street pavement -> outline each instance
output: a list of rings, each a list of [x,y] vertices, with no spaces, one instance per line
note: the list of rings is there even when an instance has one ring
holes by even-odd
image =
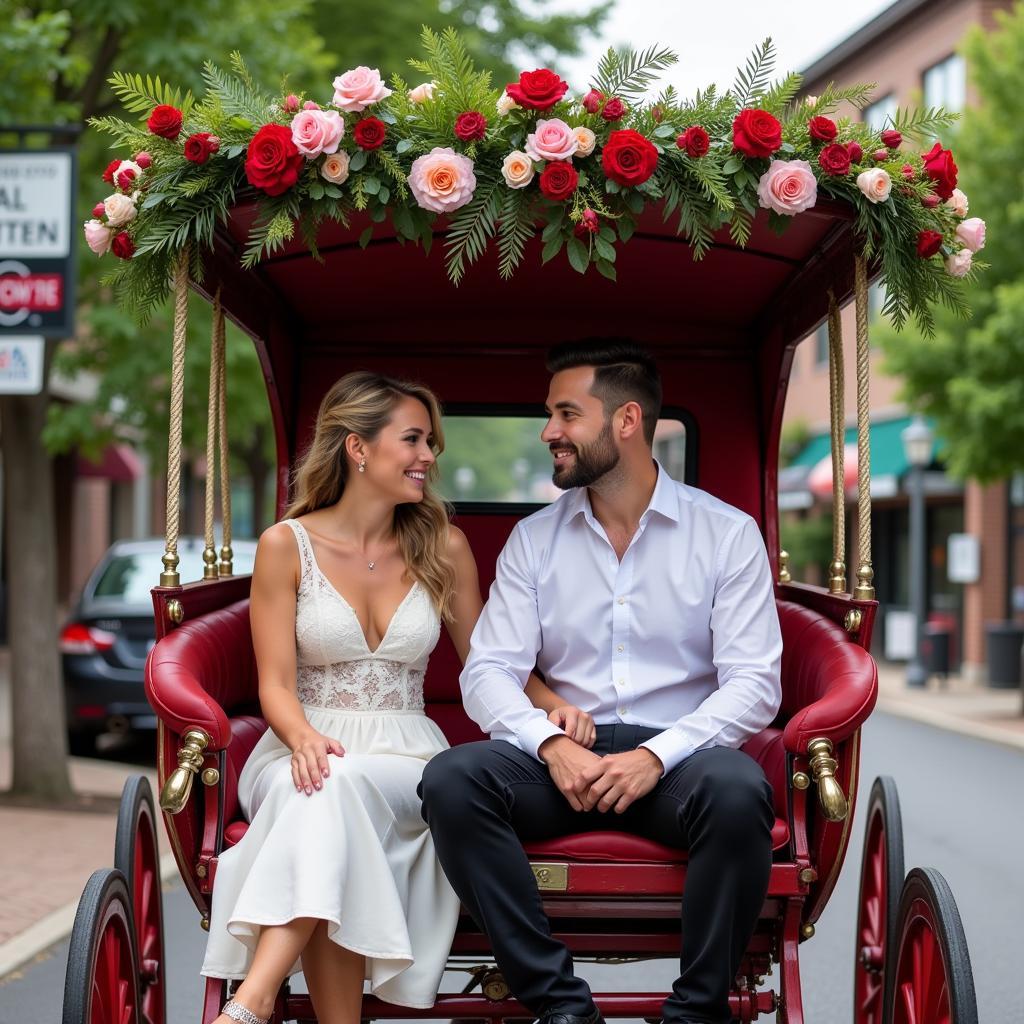
[[[1019,851],[1024,845],[1024,823],[1016,812],[1024,776],[1024,730],[1019,691],[1000,691],[968,686],[958,679],[917,692],[906,691],[899,671],[882,669],[879,709],[864,729],[861,794],[847,865],[814,939],[800,947],[807,1021],[847,1020],[853,1014],[851,989],[856,901],[864,809],[871,781],[878,774],[893,774],[900,788],[906,838],[906,864],[938,867],[951,884],[963,918],[974,967],[981,1021],[1024,1023],[1024,1013],[1015,982],[1017,935],[1010,924],[1024,919],[1024,889],[1019,882]],[[78,896],[91,870],[112,863],[115,814],[108,799],[92,812],[56,812],[0,807],[0,975],[0,1024],[44,1024],[59,1020],[68,934]],[[169,1024],[198,1021],[201,986],[198,976],[205,936],[198,927],[197,913],[168,861],[165,897],[170,987]],[[598,991],[668,988],[673,971],[670,962],[616,967],[580,965]],[[138,769],[123,761],[71,759],[73,781],[78,791],[116,796],[125,777]],[[7,782],[9,766],[5,681],[0,672],[0,790]],[[464,984],[465,975],[451,975],[442,987],[451,991]]]

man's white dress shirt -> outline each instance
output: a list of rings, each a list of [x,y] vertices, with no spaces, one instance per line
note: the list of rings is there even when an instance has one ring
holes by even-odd
[[[737,747],[772,721],[780,705],[781,637],[769,564],[761,534],[750,516],[698,489],[673,481],[659,464],[656,488],[621,562],[592,511],[587,488],[571,489],[550,505],[518,523],[498,559],[495,582],[472,636],[471,651],[460,678],[466,711],[494,739],[507,740],[535,757],[544,740],[563,733],[524,694],[525,681],[536,665],[561,699],[591,713],[597,725],[623,723],[664,730],[643,744],[659,757],[667,773],[697,749],[715,746]]]

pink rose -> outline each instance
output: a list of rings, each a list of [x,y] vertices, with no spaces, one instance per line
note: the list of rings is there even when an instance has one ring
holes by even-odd
[[[336,111],[305,110],[295,115],[291,123],[292,140],[296,147],[308,160],[325,153],[330,154],[336,152],[344,132],[344,121]]]
[[[970,271],[972,263],[972,253],[970,249],[964,248],[954,253],[947,257],[945,263],[947,271],[951,276],[958,278],[962,278]]]
[[[418,104],[433,98],[435,87],[434,82],[425,82],[408,91],[408,98],[410,102]]]
[[[579,141],[573,130],[566,122],[556,119],[538,119],[534,133],[528,134],[524,150],[531,159],[538,161],[562,161],[571,159],[579,147]]]
[[[434,147],[430,152],[417,158],[413,163],[408,178],[411,189],[419,207],[438,213],[451,212],[463,206],[472,198],[476,183],[472,160],[448,147]]]
[[[283,105],[284,111],[292,113],[298,111],[300,106],[300,100],[298,96],[294,94],[289,94],[285,99]]]
[[[320,105],[315,101],[310,100],[305,100],[301,107],[305,110],[318,110],[322,109]]]
[[[112,231],[95,218],[84,223],[84,233],[87,244],[92,251],[98,255],[102,255],[109,251],[112,240]]]
[[[773,160],[768,169],[762,176],[758,185],[759,205],[780,214],[790,216],[808,209],[815,205],[817,193],[817,181],[809,163],[803,160]]]
[[[874,203],[885,202],[889,197],[891,190],[891,177],[884,169],[874,168],[860,173],[856,180],[858,187],[870,202]]]
[[[955,215],[962,218],[966,216],[969,208],[968,199],[965,193],[958,188],[954,188],[951,197],[946,201],[945,205],[953,210]]]
[[[961,222],[957,227],[955,232],[956,236],[966,248],[975,253],[984,248],[985,243],[986,227],[985,221],[980,218],[972,217]]]
[[[353,113],[360,112],[391,95],[391,91],[383,83],[379,70],[360,66],[335,78],[333,84],[335,91],[333,101],[334,105],[347,112]]]

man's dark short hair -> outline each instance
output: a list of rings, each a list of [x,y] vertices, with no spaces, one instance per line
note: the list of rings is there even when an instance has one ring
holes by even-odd
[[[581,366],[592,366],[595,370],[591,394],[602,401],[606,418],[628,401],[635,401],[641,406],[644,437],[651,446],[662,403],[662,388],[656,364],[650,354],[634,342],[623,339],[602,339],[598,338],[564,343],[555,346],[548,352],[547,369],[551,374]]]

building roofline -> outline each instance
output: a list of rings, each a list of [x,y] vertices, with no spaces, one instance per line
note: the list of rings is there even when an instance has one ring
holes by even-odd
[[[811,64],[801,74],[805,83],[817,81],[827,76],[830,72],[873,42],[885,33],[927,5],[932,0],[898,0]]]

